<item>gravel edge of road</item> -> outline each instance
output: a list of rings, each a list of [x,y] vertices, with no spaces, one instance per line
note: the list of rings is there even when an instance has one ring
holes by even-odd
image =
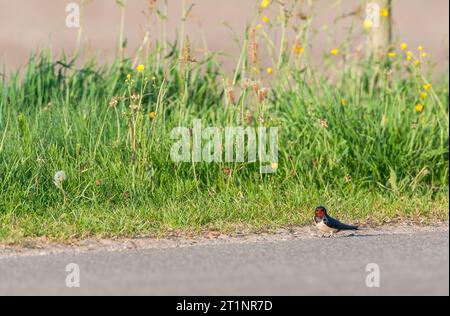
[[[295,227],[282,229],[272,232],[246,234],[224,235],[217,232],[206,232],[199,236],[191,237],[183,237],[177,236],[161,238],[134,238],[102,239],[94,238],[81,240],[66,244],[50,243],[39,239],[25,242],[23,245],[8,246],[0,243],[0,259],[5,258],[31,256],[42,256],[66,253],[81,253],[103,251],[118,251],[137,250],[158,249],[179,248],[206,245],[250,243],[285,241],[294,240],[308,240],[320,238],[320,236],[314,227]],[[362,236],[409,234],[432,232],[449,232],[449,222],[434,223],[433,226],[425,226],[409,223],[385,225],[357,232],[356,235]],[[342,233],[334,238],[340,238],[351,237],[351,234]]]

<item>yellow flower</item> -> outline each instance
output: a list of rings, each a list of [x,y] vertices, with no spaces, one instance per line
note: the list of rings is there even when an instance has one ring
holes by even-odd
[[[415,60],[414,63],[414,65],[418,66],[422,63],[418,60]]]
[[[272,75],[273,73],[273,68],[272,67],[268,67],[266,70],[267,74]]]
[[[334,56],[337,56],[339,53],[339,49],[337,48],[333,48],[330,53]]]
[[[131,74],[129,74],[128,73],[127,78],[128,81],[131,80]]]
[[[389,52],[388,55],[390,58],[394,58],[398,55],[394,52]]]
[[[383,17],[389,17],[390,14],[388,9],[386,8],[382,8],[380,12],[380,15]]]
[[[263,26],[262,24],[258,24],[256,28],[259,30],[260,30],[264,27]]]
[[[431,84],[425,84],[424,87],[425,90],[427,91],[431,90],[432,86]]]
[[[262,19],[262,20],[264,23],[268,23],[269,22],[269,18],[267,16],[263,16]]]
[[[363,26],[366,31],[370,31],[373,27],[374,26],[373,21],[372,21],[368,19],[366,19],[363,24]]]
[[[409,61],[413,60],[412,59],[412,57],[408,55],[407,54],[406,59]]]
[[[295,45],[294,45],[293,49],[293,53],[299,55],[303,54],[304,50],[304,48],[297,44]]]
[[[341,100],[341,105],[343,106],[347,106],[348,104],[348,100],[343,98]]]
[[[401,47],[401,51],[402,49],[403,51],[407,49],[408,47],[409,46],[405,43],[402,43],[400,47]]]
[[[262,0],[261,4],[261,8],[263,9],[267,8],[270,4],[270,0]]]
[[[413,56],[413,52],[409,51],[407,53],[408,56]]]
[[[272,170],[277,170],[279,168],[279,164],[277,163],[272,163],[271,166]]]
[[[135,69],[139,72],[143,72],[145,69],[145,65],[141,64],[142,65],[140,65]]]
[[[425,52],[423,52],[422,55],[424,58],[428,56],[429,55]]]
[[[156,113],[154,112],[150,112],[149,115],[150,119],[155,119],[156,117]]]
[[[419,103],[420,104],[416,104],[415,108],[418,113],[422,113],[424,109],[424,106],[423,105]]]
[[[421,94],[421,98],[422,100],[426,100],[428,97],[428,93],[424,92],[422,93]]]
[[[423,51],[423,49],[424,49],[422,45],[421,44],[418,48],[419,51]]]

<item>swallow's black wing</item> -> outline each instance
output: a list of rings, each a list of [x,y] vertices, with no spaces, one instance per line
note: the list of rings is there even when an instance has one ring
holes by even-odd
[[[343,231],[348,230],[356,230],[360,229],[356,226],[353,226],[344,224],[337,220],[330,217],[328,217],[327,220],[326,224],[331,228]]]

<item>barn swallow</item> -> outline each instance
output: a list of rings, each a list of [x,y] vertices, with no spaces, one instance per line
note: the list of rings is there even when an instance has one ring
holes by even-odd
[[[339,221],[328,216],[328,210],[324,207],[321,206],[316,208],[315,212],[314,221],[316,226],[320,231],[325,233],[329,233],[331,238],[335,233],[342,231],[355,231],[359,230],[359,226],[352,226],[344,224]]]

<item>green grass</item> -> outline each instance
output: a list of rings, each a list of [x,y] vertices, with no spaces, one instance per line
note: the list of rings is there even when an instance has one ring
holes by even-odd
[[[415,109],[428,76],[418,67],[408,64],[400,57],[391,64],[380,64],[369,58],[342,64],[339,58],[326,57],[324,69],[318,70],[306,64],[284,60],[272,76],[254,71],[244,56],[241,62],[248,77],[241,71],[236,72],[236,85],[230,80],[236,104],[231,107],[227,87],[223,82],[224,74],[212,55],[197,63],[181,64],[176,50],[164,59],[158,50],[145,58],[146,71],[142,73],[133,70],[129,60],[119,60],[109,67],[99,67],[94,60],[78,67],[75,60],[56,60],[47,53],[32,57],[21,73],[14,73],[0,84],[0,242],[15,242],[27,238],[44,237],[57,240],[91,237],[161,235],[174,230],[183,233],[197,233],[203,230],[219,230],[224,232],[269,230],[279,227],[310,224],[313,208],[320,204],[327,205],[337,217],[347,221],[376,224],[401,219],[430,222],[448,219],[449,129],[447,79],[436,79],[420,114]],[[247,112],[251,113],[252,126],[281,126],[279,145],[279,168],[277,173],[260,175],[258,163],[187,164],[174,164],[170,158],[170,130],[177,126],[191,126],[196,117],[210,126],[247,126]],[[270,89],[267,99],[260,103],[252,87],[239,89],[245,82],[249,78]],[[52,177],[60,169],[68,175],[62,187],[56,188]],[[387,66],[395,70],[392,76],[385,75]],[[134,112],[129,108],[132,101],[139,106]],[[157,112],[155,120],[149,117],[150,112]],[[132,74],[132,82],[125,81],[128,74]],[[347,99],[348,105],[342,105],[340,99]]]

